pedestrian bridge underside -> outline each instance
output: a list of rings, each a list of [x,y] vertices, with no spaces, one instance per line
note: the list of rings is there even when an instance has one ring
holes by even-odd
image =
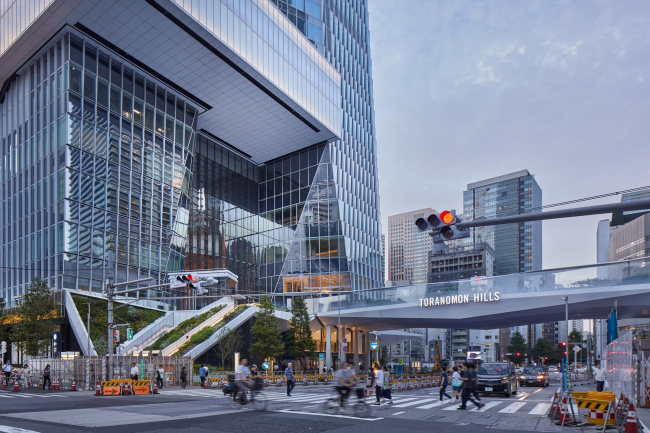
[[[629,261],[493,277],[479,277],[460,281],[395,287],[316,298],[308,302],[315,316],[312,328],[323,326],[338,326],[340,320],[341,326],[367,332],[408,328],[452,328],[489,329],[565,320],[565,302],[564,297],[568,297],[568,315],[570,320],[607,318],[616,303],[619,318],[650,317],[650,258]]]

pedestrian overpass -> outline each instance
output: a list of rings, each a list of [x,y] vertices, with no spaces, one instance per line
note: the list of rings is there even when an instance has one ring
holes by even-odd
[[[332,343],[338,341],[338,328],[354,342],[349,351],[357,357],[359,353],[369,354],[367,346],[374,339],[373,332],[409,328],[442,328],[491,329],[565,320],[565,298],[568,299],[568,319],[606,319],[616,303],[618,319],[650,317],[650,257],[626,261],[490,277],[478,277],[466,280],[385,288],[338,294],[324,293],[307,301],[313,315],[312,328],[320,338],[325,351],[331,353]]]

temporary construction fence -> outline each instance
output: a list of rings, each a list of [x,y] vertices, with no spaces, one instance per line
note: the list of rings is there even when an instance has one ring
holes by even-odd
[[[192,373],[193,363],[190,357],[166,356],[113,356],[111,367],[107,356],[78,356],[73,359],[65,360],[53,358],[29,357],[27,361],[30,372],[30,381],[33,386],[37,386],[43,378],[42,372],[46,365],[50,364],[50,377],[60,379],[62,389],[70,389],[72,382],[76,380],[76,389],[81,390],[95,390],[97,383],[108,379],[108,372],[112,370],[111,379],[129,379],[133,362],[138,369],[138,380],[155,380],[157,370],[162,366],[165,372],[163,379],[164,386],[181,386],[180,374],[184,366],[190,378]]]
[[[637,402],[637,357],[633,350],[633,336],[631,332],[627,332],[607,345],[607,381],[610,387],[610,391],[617,395],[623,394],[634,402]]]

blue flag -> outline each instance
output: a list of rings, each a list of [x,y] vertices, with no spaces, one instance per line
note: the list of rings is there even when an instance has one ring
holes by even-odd
[[[618,338],[617,325],[617,311],[615,307],[611,313],[609,318],[607,320],[607,345]]]

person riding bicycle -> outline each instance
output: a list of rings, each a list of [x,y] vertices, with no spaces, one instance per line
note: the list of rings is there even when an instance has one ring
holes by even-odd
[[[340,396],[340,404],[342,410],[345,402],[349,396],[354,386],[358,384],[359,380],[358,377],[350,364],[346,362],[342,362],[335,376],[336,385],[335,388],[338,392]]]
[[[233,398],[233,403],[236,404],[238,400],[239,395],[241,394],[240,400],[242,405],[247,404],[246,396],[246,392],[248,389],[252,389],[252,385],[249,380],[253,378],[250,370],[247,365],[248,365],[248,360],[244,358],[240,362],[239,366],[236,368],[235,375],[235,384],[237,391]]]

